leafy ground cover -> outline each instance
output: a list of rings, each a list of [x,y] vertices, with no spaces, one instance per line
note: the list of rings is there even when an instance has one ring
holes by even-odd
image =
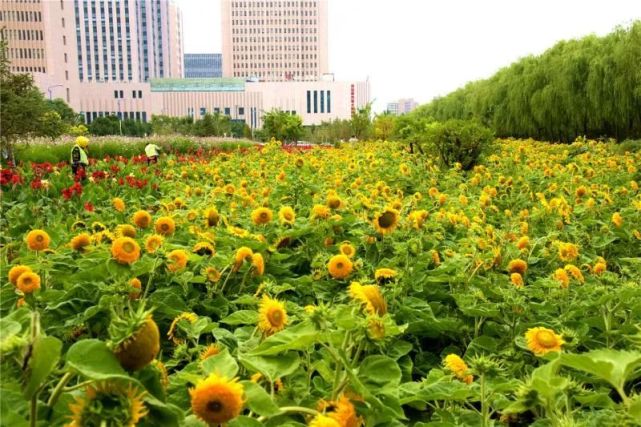
[[[616,145],[582,141],[566,146],[527,141],[497,141],[495,152],[470,171],[439,168],[433,159],[409,154],[394,144],[365,143],[334,149],[285,150],[276,143],[230,152],[200,150],[167,157],[148,167],[143,158],[114,156],[93,160],[85,180],[71,178],[67,164],[33,163],[2,171],[1,388],[2,424],[55,426],[186,425],[272,426],[619,425],[636,425],[641,418],[641,152],[623,152]]]

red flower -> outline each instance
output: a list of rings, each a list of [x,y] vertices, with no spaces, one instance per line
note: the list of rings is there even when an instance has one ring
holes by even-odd
[[[36,190],[42,188],[42,182],[40,178],[34,178],[30,184],[32,189]]]
[[[91,202],[86,202],[84,205],[84,207],[85,211],[89,212],[93,212],[94,211],[94,207]]]

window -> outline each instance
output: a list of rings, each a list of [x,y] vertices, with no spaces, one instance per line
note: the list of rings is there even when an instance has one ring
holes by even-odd
[[[201,107],[200,110],[200,115],[201,117],[206,115],[206,107]]]
[[[331,93],[328,89],[327,92],[327,113],[331,113]]]
[[[228,116],[230,116],[230,109],[229,107],[225,107],[224,110],[224,114]]]
[[[318,91],[315,90],[313,94],[314,96],[314,113],[317,113],[318,111]]]
[[[118,96],[119,94],[117,90],[114,90],[114,98],[118,99],[120,97]]]
[[[321,90],[320,93],[320,112],[323,113],[325,112],[325,98],[324,96],[325,92]]]
[[[65,71],[65,76],[66,80],[69,80],[69,73],[66,69]]]
[[[119,91],[120,98],[124,98],[124,91],[122,90]]]
[[[137,94],[136,90],[133,90],[132,93],[133,98],[135,99]]]
[[[238,114],[239,116],[243,116],[245,114],[245,110],[244,107],[238,107]]]
[[[142,92],[142,90],[139,90],[138,93],[138,98],[142,98],[143,97]]]
[[[311,91],[308,90],[307,93],[307,105],[306,103],[307,109],[307,114],[310,114],[311,112]]]

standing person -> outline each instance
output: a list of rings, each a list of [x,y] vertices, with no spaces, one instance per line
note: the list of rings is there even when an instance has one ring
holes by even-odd
[[[145,149],[145,153],[147,158],[147,163],[149,166],[151,162],[157,163],[160,149],[159,147],[151,142],[150,142],[146,145]]]
[[[78,136],[75,141],[75,145],[72,147],[70,160],[72,171],[74,177],[78,176],[80,170],[82,170],[82,178],[84,181],[86,174],[86,169],[89,165],[87,153],[89,141],[86,137],[82,136]]]

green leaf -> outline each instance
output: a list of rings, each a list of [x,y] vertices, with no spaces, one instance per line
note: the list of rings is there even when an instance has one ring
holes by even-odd
[[[47,336],[40,336],[35,339],[29,363],[29,378],[24,389],[24,395],[26,399],[31,399],[35,394],[55,367],[59,360],[62,347],[62,343],[58,338]]]
[[[258,415],[270,417],[278,414],[280,411],[279,407],[275,404],[272,398],[262,387],[255,383],[250,381],[242,381],[241,383],[244,388],[246,399],[247,397],[246,403],[250,410],[258,414]]]
[[[209,357],[200,364],[207,375],[214,373],[224,376],[231,379],[237,375],[239,368],[237,362],[229,353],[228,348],[213,356]]]
[[[311,322],[302,322],[292,327],[285,329],[267,338],[249,354],[254,356],[261,355],[273,355],[292,350],[305,350],[315,342],[319,333]]]
[[[625,383],[641,376],[641,352],[635,351],[626,351],[607,349],[602,349],[580,354],[563,354],[561,357],[561,363],[566,366],[588,373],[598,378],[607,382],[615,388],[618,392],[622,392]]]
[[[257,356],[245,355],[239,356],[239,360],[248,370],[260,372],[271,382],[289,375],[297,370],[300,363],[299,355],[295,352],[290,352],[277,356]]]
[[[68,351],[66,358],[68,367],[81,374],[93,380],[102,380],[112,378],[118,378],[130,380],[135,380],[128,376],[113,353],[104,342],[96,339],[87,339],[76,342]]]
[[[261,422],[254,418],[246,416],[239,416],[230,421],[227,425],[230,427],[262,427],[263,425]]]
[[[240,310],[233,313],[225,318],[220,320],[220,323],[231,325],[245,325],[256,324],[258,321],[258,313],[253,310]]]
[[[397,363],[394,359],[381,355],[374,355],[365,358],[360,365],[358,376],[363,383],[376,385],[378,386],[393,385],[397,386],[400,382],[401,378],[401,371]]]

